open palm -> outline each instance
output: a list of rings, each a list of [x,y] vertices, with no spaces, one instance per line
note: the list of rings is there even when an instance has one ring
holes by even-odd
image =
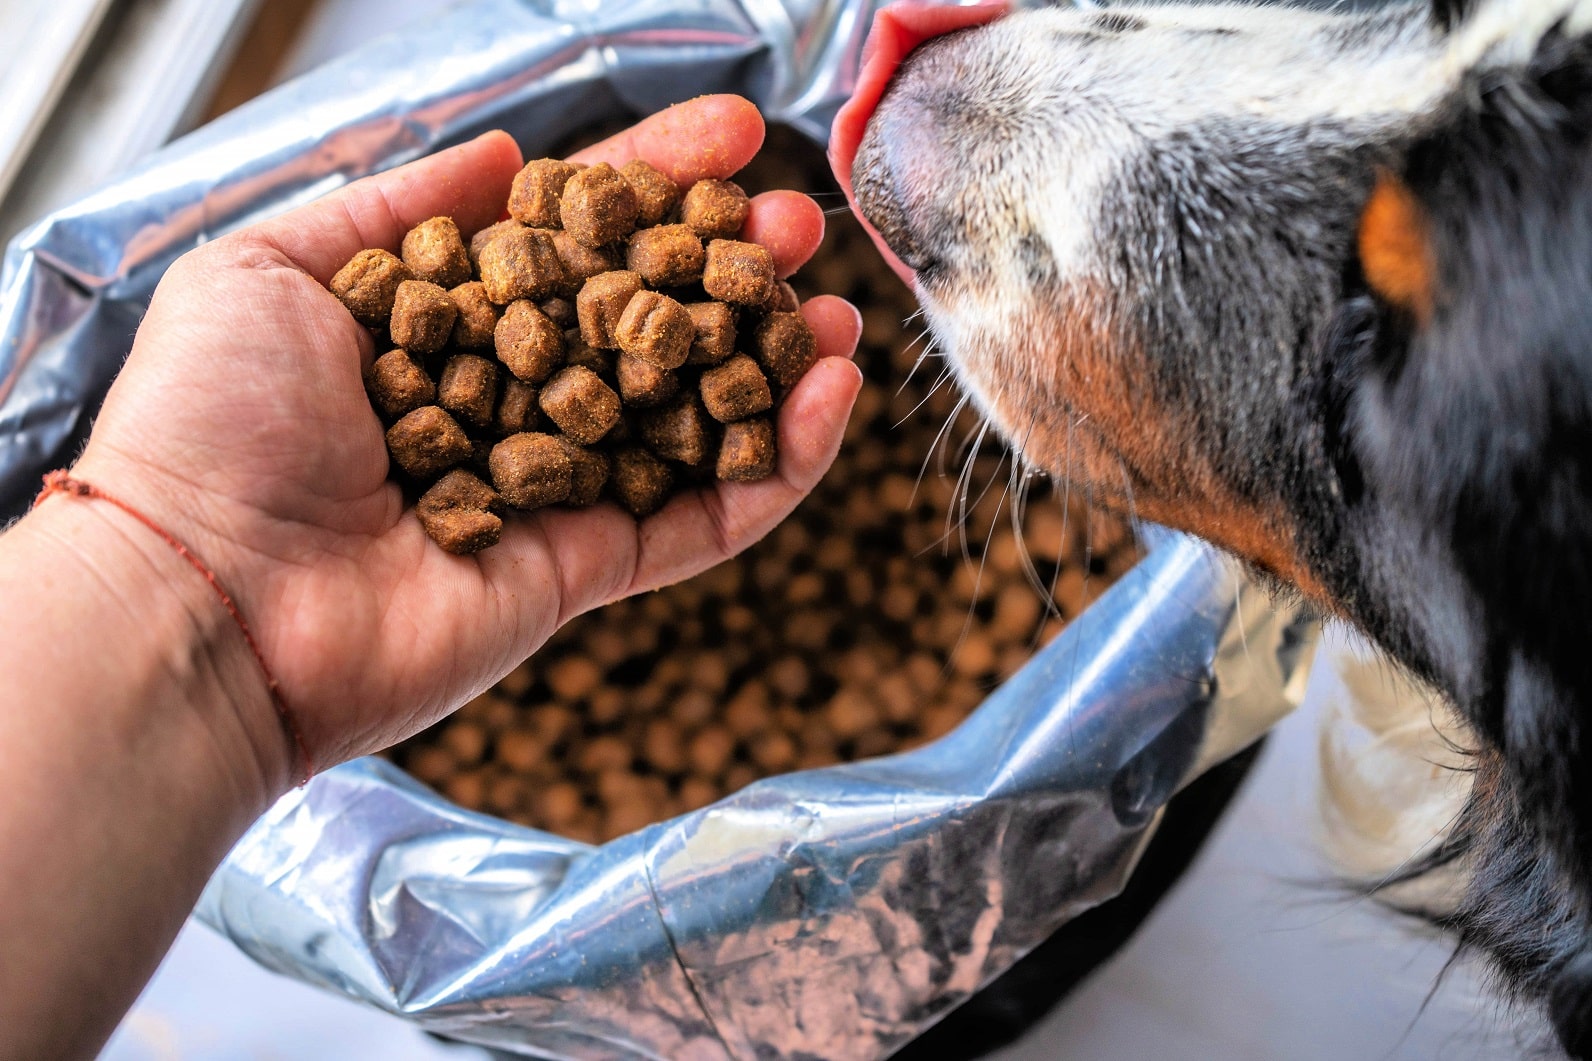
[[[407,228],[434,215],[452,215],[466,234],[497,220],[521,158],[511,137],[497,133],[350,186],[321,201],[210,243],[176,261],[156,292],[126,367],[111,390],[76,474],[121,495],[182,537],[215,570],[255,629],[318,768],[388,745],[430,723],[501,676],[573,615],[619,597],[688,577],[753,543],[793,508],[833,460],[860,377],[848,360],[860,331],[856,311],[838,298],[817,297],[802,308],[818,336],[821,359],[790,395],[778,418],[780,461],[774,478],[682,495],[639,523],[611,503],[580,511],[544,510],[507,519],[501,544],[472,557],[451,556],[429,542],[388,477],[382,429],[364,393],[361,372],[375,354],[369,336],[323,286],[335,270],[363,247],[396,248]],[[644,159],[682,183],[733,174],[762,144],[763,123],[749,102],[719,95],[681,104],[578,156],[580,161]],[[804,195],[778,191],[756,197],[743,237],[768,245],[783,276],[805,262],[822,239],[822,212]]]

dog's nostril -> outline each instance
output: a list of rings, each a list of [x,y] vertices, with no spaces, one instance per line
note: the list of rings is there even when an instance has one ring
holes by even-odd
[[[860,210],[903,264],[920,276],[937,268],[938,260],[922,243],[914,231],[889,161],[884,139],[876,122],[870,126],[858,150],[852,171],[853,187]]]

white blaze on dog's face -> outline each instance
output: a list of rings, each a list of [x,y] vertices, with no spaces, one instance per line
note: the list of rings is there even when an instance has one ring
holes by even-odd
[[[930,41],[904,62],[869,123],[851,170],[859,207],[917,278],[918,293],[937,342],[977,404],[1034,466],[1088,483],[1096,497],[1153,520],[1193,530],[1309,590],[1313,577],[1295,553],[1288,517],[1274,504],[1280,481],[1299,474],[1281,443],[1314,383],[1308,361],[1332,326],[1349,276],[1359,271],[1355,235],[1380,167],[1437,115],[1461,76],[1491,52],[1505,52],[1524,22],[1544,23],[1538,4],[1502,12],[1446,38],[1421,5],[1358,15],[1229,6],[1120,7],[1106,12],[1034,11]]]

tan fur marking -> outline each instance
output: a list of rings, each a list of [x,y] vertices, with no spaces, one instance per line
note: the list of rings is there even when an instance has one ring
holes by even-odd
[[[1196,446],[1186,417],[1156,404],[1146,379],[1144,352],[1114,334],[1103,298],[1075,291],[1042,308],[1043,317],[1025,319],[1021,331],[1029,340],[1017,348],[973,342],[958,353],[981,384],[997,415],[1036,465],[1091,487],[1094,499],[1105,507],[1200,536],[1288,582],[1319,604],[1332,605],[1328,593],[1297,553],[1293,528],[1283,510],[1247,501],[1215,472]]]
[[[1410,313],[1422,324],[1429,320],[1433,307],[1435,268],[1424,211],[1409,189],[1396,175],[1384,170],[1379,172],[1376,184],[1361,217],[1358,235],[1358,244],[1362,270],[1371,288],[1388,303]]]

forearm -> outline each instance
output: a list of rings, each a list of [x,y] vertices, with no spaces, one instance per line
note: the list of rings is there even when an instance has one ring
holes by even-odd
[[[159,962],[213,869],[243,830],[287,781],[286,752],[271,754],[270,707],[259,671],[239,633],[201,576],[154,535],[102,501],[52,499],[0,538],[0,841],[0,1058],[93,1056]]]

